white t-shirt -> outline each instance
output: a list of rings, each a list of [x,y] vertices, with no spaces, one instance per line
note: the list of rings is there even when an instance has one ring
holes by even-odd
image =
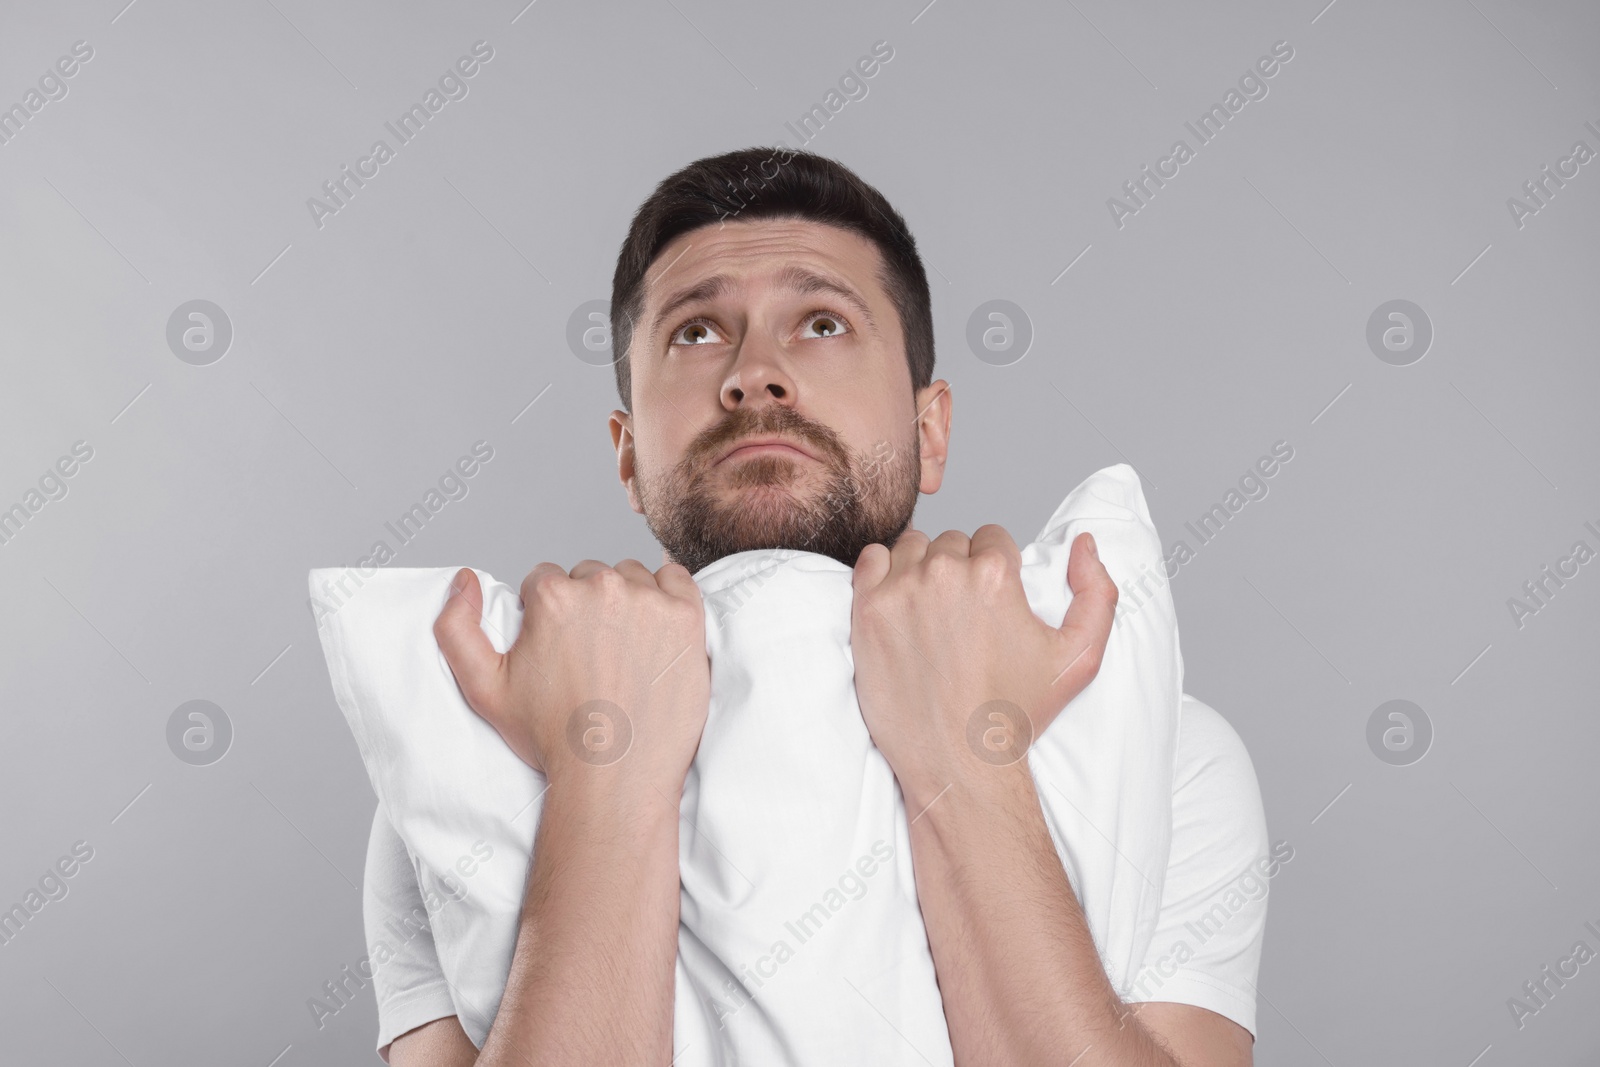
[[[1255,1033],[1255,990],[1266,918],[1268,882],[1294,854],[1285,842],[1269,850],[1264,811],[1253,766],[1242,741],[1221,714],[1186,693],[1181,706],[1178,753],[1172,800],[1172,842],[1159,921],[1144,965],[1121,995],[1126,1002],[1155,1001],[1186,1003],[1216,1012]],[[426,918],[449,900],[421,892],[410,856],[380,805],[375,813],[366,860],[363,896],[364,925],[379,1016],[378,1051],[386,1063],[392,1039],[425,1023],[456,1014]]]

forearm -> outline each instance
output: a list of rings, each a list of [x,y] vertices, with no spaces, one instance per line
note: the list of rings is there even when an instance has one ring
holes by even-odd
[[[911,846],[916,883],[957,1065],[982,1065],[1072,1064],[1081,1067],[1180,1067],[1130,1015],[1107,979],[1082,910],[1052,842],[1025,759],[1007,768],[983,768],[957,781],[918,816],[939,791],[915,788],[907,793],[912,815]]]
[[[478,1063],[482,1067],[607,1063],[668,1065],[672,1059],[674,977],[679,919],[678,828],[677,798],[620,778],[609,768],[585,768],[572,779],[552,786],[546,796],[536,839],[517,943],[503,1001]]]

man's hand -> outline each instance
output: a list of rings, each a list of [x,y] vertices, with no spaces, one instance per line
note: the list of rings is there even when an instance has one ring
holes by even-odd
[[[684,566],[669,563],[653,574],[637,560],[624,560],[614,568],[586,559],[569,573],[553,563],[539,563],[520,586],[525,615],[520,633],[505,655],[496,652],[481,628],[482,592],[473,570],[463,569],[455,577],[451,596],[434,626],[436,638],[471,708],[496,728],[517,756],[555,782],[571,772],[618,765],[640,783],[677,797],[698,746],[709,704],[710,680],[701,592]]]
[[[1067,575],[1073,598],[1060,628],[1046,626],[1032,612],[1020,580],[1021,553],[1003,528],[988,524],[968,538],[952,530],[933,540],[910,530],[890,550],[874,544],[862,552],[854,572],[853,644],[858,698],[870,733],[896,775],[906,800],[916,888],[957,1063],[1037,1064],[1071,1062],[1079,1067],[1249,1067],[1249,1032],[1214,1013],[1179,1005],[1148,1005],[1144,1021],[1132,1017],[1106,976],[1085,917],[1056,852],[1026,760],[1027,747],[1097,675],[1114,619],[1118,591],[1085,533],[1072,544]]]
[[[674,980],[680,905],[678,800],[708,714],[710,681],[701,593],[684,566],[669,563],[654,574],[632,559],[612,567],[587,559],[569,573],[543,562],[522,582],[523,624],[507,653],[499,655],[481,629],[482,591],[470,568],[457,573],[448,602],[435,624],[435,636],[468,702],[526,763],[546,774],[550,786],[539,818],[517,940],[503,997],[477,1063],[479,1067],[667,1063],[672,1059]],[[460,1062],[460,1041],[437,1061]]]
[[[971,538],[950,530],[931,541],[920,531],[906,530],[892,550],[876,543],[863,550],[854,569],[852,636],[858,700],[872,739],[894,771],[911,810],[919,810],[949,784],[994,766],[1020,762],[1029,745],[1097,674],[1109,636],[1119,593],[1085,532],[1072,544],[1067,574],[1073,598],[1060,628],[1045,625],[1029,607],[1020,579],[1021,552],[1004,528],[993,524],[980,527]]]

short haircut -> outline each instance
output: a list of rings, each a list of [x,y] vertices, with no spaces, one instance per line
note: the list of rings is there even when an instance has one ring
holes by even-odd
[[[647,271],[665,246],[684,233],[728,219],[798,218],[836,226],[855,232],[875,245],[883,261],[879,281],[897,311],[905,341],[905,353],[914,392],[931,384],[934,364],[934,339],[929,288],[921,258],[905,221],[881,193],[842,164],[809,152],[778,148],[751,147],[695,161],[661,181],[635,213],[618,257],[613,280],[610,318],[617,388],[625,410],[632,412],[630,354],[634,325],[642,319]]]

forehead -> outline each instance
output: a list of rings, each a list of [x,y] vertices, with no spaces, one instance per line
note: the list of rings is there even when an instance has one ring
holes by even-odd
[[[646,276],[645,319],[654,328],[668,306],[681,303],[683,297],[696,291],[709,292],[704,282],[718,276],[727,280],[716,292],[739,294],[767,285],[784,285],[792,290],[801,272],[840,282],[860,293],[871,304],[887,300],[878,279],[882,258],[875,244],[863,236],[839,226],[802,219],[760,219],[707,225],[678,236],[660,251]]]

